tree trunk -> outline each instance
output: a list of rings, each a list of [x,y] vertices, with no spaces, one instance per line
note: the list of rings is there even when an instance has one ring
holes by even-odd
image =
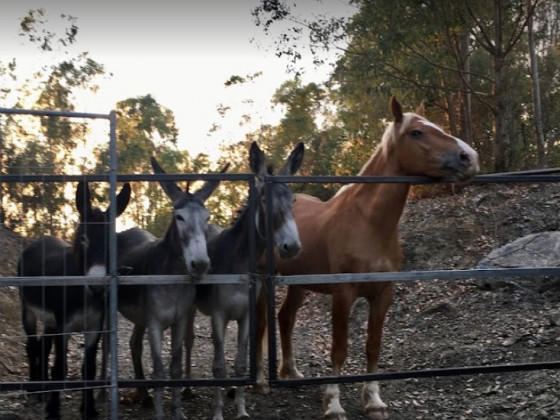
[[[533,93],[534,121],[537,150],[537,165],[540,169],[545,166],[545,143],[542,118],[542,111],[537,58],[535,48],[535,44],[533,28],[533,14],[530,14],[528,21],[528,43],[530,67],[530,73],[532,81]],[[528,10],[530,10],[531,0],[527,0]]]

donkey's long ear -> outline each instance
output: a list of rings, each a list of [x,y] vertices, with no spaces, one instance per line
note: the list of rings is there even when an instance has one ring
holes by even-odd
[[[127,206],[129,202],[131,194],[131,188],[130,183],[126,182],[123,186],[121,190],[117,196],[117,211],[116,213],[117,217],[123,213]]]
[[[292,151],[289,156],[287,160],[279,172],[279,175],[293,175],[298,171],[301,166],[303,160],[304,154],[304,146],[301,141]]]
[[[90,213],[92,208],[91,203],[91,196],[89,188],[88,183],[84,181],[79,181],[76,192],[76,202],[75,200],[76,207],[81,217],[83,218],[85,214]]]
[[[168,196],[173,202],[177,199],[182,195],[182,191],[176,183],[172,181],[160,181],[159,182],[165,192]],[[152,155],[151,159],[151,163],[153,170],[155,174],[164,174],[166,173],[161,167],[155,158]]]
[[[206,182],[194,195],[201,199],[204,203],[206,201],[218,186],[221,180],[212,180]],[[219,173],[225,173],[230,167],[229,161],[220,171]]]
[[[264,176],[266,175],[266,161],[264,153],[258,146],[256,142],[252,142],[250,149],[249,161],[251,170],[256,176],[260,180],[264,180]]]
[[[394,122],[398,123],[402,121],[403,117],[403,114],[401,105],[394,95],[390,101],[390,106],[391,110],[394,120]]]

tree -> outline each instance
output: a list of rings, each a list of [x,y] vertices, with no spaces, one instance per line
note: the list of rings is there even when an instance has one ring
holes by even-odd
[[[545,0],[516,1],[494,0],[490,3],[478,0],[464,2],[408,1],[379,2],[368,0],[349,0],[349,7],[357,7],[355,15],[348,19],[339,18],[307,20],[295,14],[284,0],[263,0],[254,11],[256,22],[269,34],[272,26],[279,22],[291,23],[276,41],[277,55],[286,56],[297,62],[305,54],[302,39],[308,33],[311,54],[320,54],[327,48],[335,47],[343,50],[331,80],[332,85],[338,89],[336,93],[343,123],[349,124],[355,136],[370,136],[370,128],[376,127],[381,104],[385,105],[389,95],[395,94],[409,103],[425,101],[430,113],[441,114],[431,118],[446,123],[450,132],[474,144],[480,151],[484,166],[490,170],[502,170],[530,165],[533,159],[536,142],[525,137],[524,122],[519,118],[526,110],[528,87],[525,66],[526,49],[522,41],[529,20],[539,3],[554,4]],[[489,110],[491,114],[490,125],[485,124]],[[557,14],[551,14],[548,19],[552,21]]]
[[[85,141],[87,130],[85,123],[76,123],[65,118],[41,117],[38,125],[32,126],[29,122],[36,122],[36,117],[18,116],[3,117],[1,153],[2,159],[0,169],[7,173],[22,173],[23,169],[31,173],[51,174],[70,173],[78,167],[73,152],[79,144]],[[74,57],[69,56],[63,61],[44,65],[34,73],[32,78],[19,85],[16,75],[17,62],[15,58],[2,67],[2,76],[11,79],[3,91],[2,99],[6,106],[27,106],[40,109],[74,110],[75,94],[80,90],[97,89],[96,78],[104,74],[103,66],[91,59],[84,53]],[[66,203],[64,184],[47,183],[43,185],[36,183],[25,185],[12,183],[2,186],[3,212],[8,225],[23,234],[33,235],[66,233],[63,227],[65,215],[64,207]],[[75,17],[64,15],[60,18],[68,25],[61,36],[45,28],[48,21],[46,13],[43,9],[29,11],[20,23],[20,35],[38,47],[47,61],[56,60],[58,47],[63,50],[76,41],[78,30]]]

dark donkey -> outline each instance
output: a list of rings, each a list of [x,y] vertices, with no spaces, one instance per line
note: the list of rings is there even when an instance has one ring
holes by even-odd
[[[84,380],[94,380],[96,371],[96,355],[103,325],[105,306],[105,287],[75,285],[61,286],[41,286],[20,286],[21,311],[23,327],[28,337],[26,347],[29,366],[29,380],[34,381],[48,381],[48,361],[53,339],[55,346],[55,359],[50,380],[61,381],[65,379],[67,370],[67,349],[70,332],[84,332],[84,355],[82,373]],[[38,239],[23,250],[18,267],[18,275],[26,277],[37,276],[104,276],[107,272],[108,260],[109,210],[103,211],[91,205],[91,196],[87,183],[79,182],[76,192],[76,206],[80,216],[79,223],[72,244],[56,237],[48,236]],[[83,391],[83,397],[80,409],[84,418],[90,418],[97,415],[94,404],[93,389],[89,388]],[[60,398],[59,391],[52,391],[46,407],[47,419],[60,419]],[[124,211],[130,199],[130,184],[125,184],[117,197],[117,216]],[[37,335],[37,320],[43,321],[44,331],[42,336]]]
[[[220,181],[207,181],[200,190],[192,194],[187,191],[183,192],[174,181],[160,181],[161,186],[173,204],[173,216],[164,238],[158,239],[147,232],[137,228],[131,229],[119,234],[119,262],[121,266],[130,267],[130,275],[163,275],[186,274],[197,280],[207,272],[211,261],[208,256],[206,239],[209,227],[208,222],[210,215],[203,204],[218,185]],[[182,347],[187,326],[187,314],[193,304],[195,296],[195,285],[187,282],[174,284],[119,285],[119,312],[134,324],[130,342],[134,370],[136,379],[144,379],[142,364],[142,348],[144,331],[148,328],[148,339],[151,350],[153,365],[153,379],[164,379],[164,371],[162,356],[163,332],[171,326],[171,351],[170,374],[172,379],[182,378]],[[172,391],[173,419],[185,419],[181,406],[180,387],[174,387]],[[163,419],[163,388],[159,387],[155,391],[155,419]],[[156,174],[166,174],[153,157],[152,166]],[[140,395],[145,404],[149,399],[146,390],[141,388]]]
[[[238,344],[234,370],[237,377],[245,377],[247,369],[247,353],[249,337],[249,284],[197,284],[196,308],[205,314],[211,316],[212,334],[214,349],[213,372],[215,378],[226,378],[226,365],[224,351],[224,341],[227,324],[230,320],[236,320],[238,324]],[[248,272],[250,252],[248,244],[250,235],[255,234],[256,240],[256,258],[260,257],[266,248],[265,225],[266,217],[264,180],[267,170],[264,154],[254,141],[250,149],[250,167],[256,178],[257,202],[256,219],[254,224],[256,232],[251,231],[250,216],[248,206],[240,213],[234,224],[209,240],[209,252],[212,263],[210,274],[243,274]],[[272,183],[271,193],[272,205],[272,220],[274,244],[282,258],[290,258],[298,254],[301,248],[297,228],[292,215],[293,195],[285,183]],[[301,165],[304,153],[304,144],[300,143],[294,148],[278,175],[293,175]],[[190,361],[194,337],[193,326],[195,311],[193,307],[190,314],[188,332],[186,339],[187,355],[187,372],[190,377]],[[235,394],[236,418],[245,418],[249,417],[246,411],[243,388],[239,387]],[[222,420],[223,401],[221,387],[216,387],[214,401],[214,420]],[[260,291],[259,283],[257,283],[257,297]]]

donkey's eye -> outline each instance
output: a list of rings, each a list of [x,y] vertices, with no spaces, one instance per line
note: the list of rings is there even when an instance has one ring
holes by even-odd
[[[410,132],[410,135],[413,137],[420,137],[423,133],[422,131],[415,129]]]
[[[182,215],[176,215],[176,219],[179,221],[184,221],[184,219]]]
[[[82,247],[87,247],[89,242],[88,237],[84,234],[83,234],[79,236],[79,241]]]

